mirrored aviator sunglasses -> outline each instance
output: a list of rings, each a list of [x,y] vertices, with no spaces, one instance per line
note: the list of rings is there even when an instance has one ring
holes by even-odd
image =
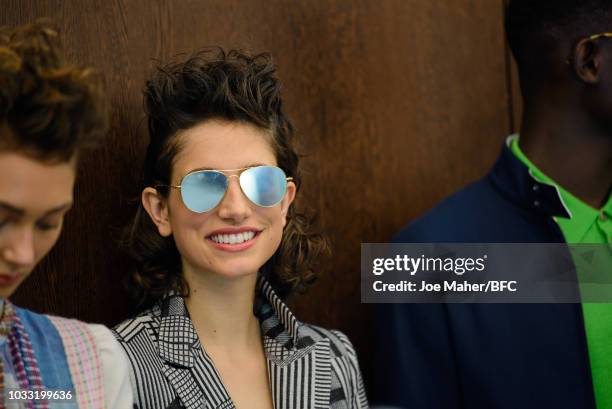
[[[183,202],[188,209],[197,213],[207,212],[216,207],[222,200],[228,188],[230,177],[239,177],[239,184],[246,197],[254,204],[261,207],[272,207],[279,203],[285,195],[288,181],[293,181],[292,177],[287,177],[283,170],[274,166],[256,166],[247,168],[227,170],[205,170],[195,171],[184,176],[180,185],[173,185],[169,187],[180,189]],[[239,172],[239,175],[226,176],[225,172]]]

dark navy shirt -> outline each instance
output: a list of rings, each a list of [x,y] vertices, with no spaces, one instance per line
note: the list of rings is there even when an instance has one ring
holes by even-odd
[[[595,405],[581,304],[386,304],[376,306],[376,345],[375,372],[370,385],[373,404],[415,409],[595,409]],[[394,242],[417,243],[537,243],[564,242],[563,235],[551,216],[568,216],[555,188],[535,181],[524,164],[505,145],[496,163],[485,177],[452,195],[428,213],[405,228],[394,238]]]

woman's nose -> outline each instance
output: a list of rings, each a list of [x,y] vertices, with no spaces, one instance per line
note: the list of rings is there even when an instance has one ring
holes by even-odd
[[[228,176],[228,188],[218,208],[218,214],[223,219],[228,219],[238,223],[249,217],[251,213],[251,205],[249,199],[244,194],[239,183],[239,179],[237,175]]]
[[[15,230],[13,234],[7,237],[8,242],[3,247],[2,252],[2,256],[5,262],[16,268],[26,268],[30,266],[34,263],[35,259],[34,239],[33,228],[24,226]]]

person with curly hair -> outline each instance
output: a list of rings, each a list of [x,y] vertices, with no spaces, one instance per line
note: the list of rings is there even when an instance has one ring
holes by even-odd
[[[132,366],[136,400],[141,408],[368,408],[355,349],[344,334],[299,322],[283,301],[292,291],[303,289],[314,280],[317,260],[328,250],[326,239],[312,229],[312,220],[292,205],[300,186],[298,157],[293,145],[294,130],[282,107],[279,80],[269,54],[252,55],[241,51],[212,48],[199,51],[183,61],[162,65],[145,85],[144,94],[150,140],[145,159],[141,202],[127,236],[127,245],[137,265],[132,287],[147,310],[115,327],[117,339],[125,349]]]
[[[89,325],[76,320],[38,314],[13,305],[8,299],[55,244],[61,232],[64,216],[72,206],[78,155],[82,148],[94,145],[106,131],[106,112],[95,77],[91,69],[73,66],[65,61],[57,43],[57,33],[44,22],[40,22],[12,29],[0,27],[0,408],[131,408],[133,403],[127,358],[109,329],[101,325]]]

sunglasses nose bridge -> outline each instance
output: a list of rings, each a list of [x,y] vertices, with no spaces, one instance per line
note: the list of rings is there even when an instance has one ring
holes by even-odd
[[[247,217],[250,212],[250,202],[244,193],[240,184],[238,175],[227,176],[227,185],[225,193],[218,206],[219,211],[219,215],[223,218],[242,219]],[[230,182],[232,177],[238,178],[235,184]]]
[[[239,190],[239,192],[242,196],[243,197],[250,201],[250,200],[243,188],[242,183],[243,180],[242,175],[243,173],[239,174],[226,175],[227,180],[226,194],[226,196],[230,187],[231,183],[231,178],[235,178],[237,179],[236,183]]]
[[[229,190],[232,183],[231,184],[231,179],[236,177],[238,186],[242,192],[242,189],[240,185],[240,175],[234,174],[230,175],[225,175],[226,179],[226,196]]]

